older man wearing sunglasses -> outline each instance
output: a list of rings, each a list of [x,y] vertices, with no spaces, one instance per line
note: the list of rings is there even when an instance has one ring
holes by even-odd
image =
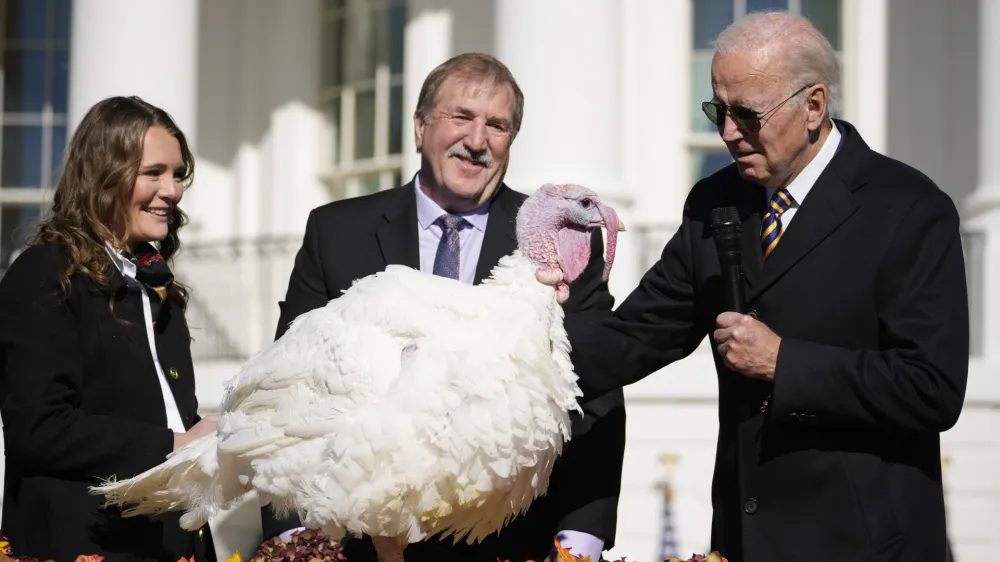
[[[708,335],[713,343],[719,387],[719,431],[713,487],[712,547],[732,561],[849,560],[944,561],[947,548],[940,456],[940,434],[957,423],[966,390],[969,346],[968,308],[958,214],[951,199],[919,171],[871,150],[853,125],[830,117],[839,84],[838,62],[827,40],[805,19],[783,13],[749,15],[720,34],[712,66],[713,99],[702,104],[736,162],[694,186],[684,207],[682,224],[656,263],[611,317],[598,323],[567,322],[576,370],[585,393],[592,397],[638,380],[691,353]],[[712,227],[713,216],[740,228],[735,247],[741,250],[743,302],[730,307]],[[549,283],[558,275],[540,270],[538,278]]]

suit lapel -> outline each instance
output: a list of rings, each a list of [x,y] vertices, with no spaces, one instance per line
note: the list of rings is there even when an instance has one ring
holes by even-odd
[[[418,269],[420,267],[418,230],[414,184],[411,182],[400,188],[399,198],[382,213],[386,223],[377,231],[376,235],[382,255],[386,265],[398,264]]]
[[[808,196],[798,209],[793,220],[786,229],[780,242],[763,265],[759,281],[748,296],[748,302],[751,302],[779,279],[792,267],[828,237],[856,211],[858,207],[849,189],[835,169],[835,162],[831,162],[810,191]],[[757,254],[761,253],[758,237]]]
[[[743,273],[748,287],[752,289],[758,284],[760,275],[764,264],[760,238],[765,192],[764,188],[756,184],[747,183],[741,190],[744,197],[740,204],[740,216],[743,217],[741,226],[742,238]]]
[[[518,194],[509,189],[505,185],[501,185],[500,191],[491,205],[474,279],[474,284],[478,284],[488,277],[501,258],[513,252],[517,246],[515,222],[519,199]]]

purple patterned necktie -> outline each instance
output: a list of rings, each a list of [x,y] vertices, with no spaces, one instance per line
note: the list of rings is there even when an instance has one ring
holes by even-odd
[[[785,188],[781,188],[774,193],[770,200],[767,213],[762,224],[762,234],[761,232],[763,256],[766,261],[771,253],[776,248],[784,232],[784,228],[779,216],[790,208],[794,200]]]
[[[436,254],[432,274],[458,280],[460,271],[460,243],[459,230],[471,225],[464,218],[446,213],[438,218],[434,223],[442,228],[442,234]]]

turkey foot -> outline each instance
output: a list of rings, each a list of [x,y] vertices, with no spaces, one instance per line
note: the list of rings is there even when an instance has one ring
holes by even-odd
[[[403,547],[399,544],[395,538],[389,537],[372,537],[372,541],[377,554],[378,562],[404,562]]]

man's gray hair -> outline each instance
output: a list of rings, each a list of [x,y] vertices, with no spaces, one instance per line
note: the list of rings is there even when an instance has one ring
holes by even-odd
[[[807,85],[824,84],[829,92],[827,118],[839,109],[841,91],[839,62],[830,43],[806,18],[784,12],[766,11],[751,13],[724,29],[714,42],[715,54],[742,53],[757,53],[763,56],[777,54],[785,64],[784,74],[791,93]]]

